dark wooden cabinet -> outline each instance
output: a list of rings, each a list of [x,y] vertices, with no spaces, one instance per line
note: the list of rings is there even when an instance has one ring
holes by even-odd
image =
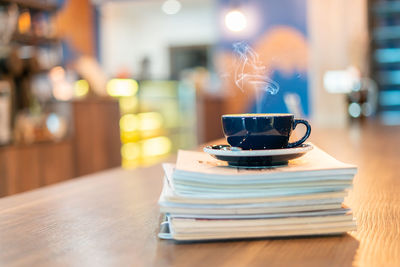
[[[73,136],[75,176],[80,176],[103,170],[121,165],[120,147],[121,148],[119,125],[119,118],[120,116],[118,102],[107,99],[97,99],[73,102],[73,110],[74,132]]]
[[[9,195],[21,192],[73,178],[73,172],[74,168],[72,162],[72,143],[70,139],[65,141],[54,143],[41,143],[29,145],[0,147],[0,196]]]

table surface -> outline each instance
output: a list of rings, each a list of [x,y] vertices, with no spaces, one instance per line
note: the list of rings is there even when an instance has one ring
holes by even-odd
[[[352,265],[367,266],[400,266],[400,127],[381,127],[376,124],[370,123],[362,127],[356,126],[345,129],[313,130],[311,141],[342,161],[357,164],[359,169],[354,181],[354,187],[345,201],[353,210],[358,222],[358,230],[341,236],[273,239],[246,241],[233,241],[206,243],[178,244],[171,241],[164,241],[157,238],[160,217],[157,202],[162,186],[162,170],[160,165],[130,171],[118,169],[103,172],[22,194],[0,199],[0,266],[208,266],[348,266]]]

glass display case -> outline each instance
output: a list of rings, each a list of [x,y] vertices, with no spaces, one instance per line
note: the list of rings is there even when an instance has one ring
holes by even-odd
[[[143,81],[139,83],[139,88],[135,94],[131,96],[124,96],[119,99],[121,114],[120,124],[122,148],[121,147],[122,163],[123,167],[129,168],[144,165],[148,165],[156,162],[162,159],[171,152],[175,152],[180,148],[189,148],[197,145],[196,128],[196,96],[194,87],[189,83],[173,81]]]

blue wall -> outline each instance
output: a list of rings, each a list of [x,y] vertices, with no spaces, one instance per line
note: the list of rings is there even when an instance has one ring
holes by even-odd
[[[232,34],[227,35],[226,30],[221,27],[221,38],[218,45],[218,49],[225,52],[232,51],[233,54],[232,44],[238,41],[247,41],[251,46],[256,45],[260,46],[260,40],[265,42],[265,46],[268,46],[268,36],[269,32],[279,33],[279,29],[285,29],[285,34],[280,34],[281,38],[287,37],[288,44],[294,40],[301,40],[296,43],[304,42],[304,46],[293,45],[293,51],[300,48],[304,50],[304,61],[307,62],[307,14],[306,10],[307,4],[307,0],[259,0],[239,1],[219,0],[218,5],[219,14],[231,8],[244,9],[249,8],[255,11],[258,18],[258,25],[252,34],[244,39],[239,37],[235,38]],[[296,94],[300,100],[302,115],[311,116],[307,75],[307,69],[304,64],[300,68],[298,63],[293,63],[292,69],[288,72],[287,67],[284,71],[278,67],[271,67],[270,76],[273,80],[279,84],[280,90],[276,95],[272,95],[265,93],[262,99],[262,103],[261,112],[266,113],[276,112],[277,113],[289,112],[284,100],[285,95],[290,94]],[[274,55],[274,60],[279,61],[281,57],[291,56],[291,52],[285,55]],[[256,112],[254,99],[253,103],[247,112]],[[295,57],[298,58],[298,52]]]

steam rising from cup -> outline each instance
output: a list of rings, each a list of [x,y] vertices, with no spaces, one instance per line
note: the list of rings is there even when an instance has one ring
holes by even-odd
[[[256,109],[259,114],[261,111],[261,105],[262,97],[264,92],[274,95],[278,93],[279,89],[279,84],[273,80],[268,77],[266,67],[260,62],[258,54],[245,42],[238,42],[233,44],[233,47],[236,54],[235,83],[238,88],[243,92],[245,92],[245,87],[249,87],[255,90],[256,94]]]

